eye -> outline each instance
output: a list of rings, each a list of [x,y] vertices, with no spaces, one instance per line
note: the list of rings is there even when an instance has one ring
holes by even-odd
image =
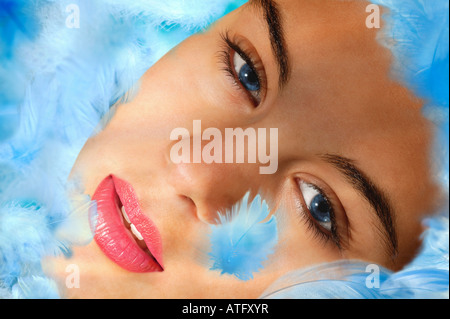
[[[308,226],[308,230],[312,231],[316,238],[320,238],[326,243],[331,239],[337,248],[342,251],[348,247],[348,223],[345,211],[336,194],[325,182],[313,176],[303,173],[301,178],[295,178],[296,185],[296,206],[298,214],[303,222]]]
[[[332,218],[333,220],[333,208],[328,200],[317,187],[312,184],[307,183],[303,181],[300,181],[300,189],[302,193],[305,203],[311,215],[315,220],[320,225],[327,230],[331,232],[333,227]]]
[[[234,68],[239,80],[245,89],[249,91],[255,99],[258,97],[261,86],[258,76],[257,72],[243,59],[239,53],[235,52],[233,59]]]
[[[254,107],[258,107],[261,103],[266,89],[266,83],[267,81],[263,64],[256,51],[249,41],[235,35],[232,38],[228,32],[221,34],[224,46],[224,50],[219,52],[219,56],[224,66],[223,70],[232,80],[233,86],[240,91],[250,100]]]

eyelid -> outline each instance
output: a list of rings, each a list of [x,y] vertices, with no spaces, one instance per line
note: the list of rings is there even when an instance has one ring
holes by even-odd
[[[225,70],[233,79],[233,81],[237,88],[241,89],[256,107],[262,104],[267,90],[267,80],[265,70],[262,61],[257,53],[255,48],[251,45],[250,41],[241,36],[231,34],[228,30],[220,34],[224,44],[224,49],[221,53],[221,56],[226,66]],[[260,86],[259,95],[259,101],[255,101],[255,99],[243,86],[240,82],[234,68],[233,62],[234,54],[236,53],[256,72]]]

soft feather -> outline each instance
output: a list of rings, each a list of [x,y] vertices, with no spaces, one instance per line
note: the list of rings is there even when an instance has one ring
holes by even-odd
[[[248,192],[241,201],[232,207],[232,209],[224,214],[219,214],[219,220],[217,225],[212,225],[210,234],[211,250],[209,254],[213,264],[210,270],[217,270],[224,274],[231,274],[242,280],[248,280],[253,278],[253,273],[258,272],[263,266],[263,262],[267,260],[274,251],[275,246],[278,240],[278,235],[276,218],[273,214],[268,221],[264,221],[269,215],[270,211],[265,201],[261,199],[260,195],[257,195],[250,204],[248,202],[249,196]]]

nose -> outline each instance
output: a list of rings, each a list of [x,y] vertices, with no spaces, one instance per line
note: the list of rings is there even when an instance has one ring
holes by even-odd
[[[247,191],[253,191],[258,183],[257,170],[249,165],[228,164],[219,164],[215,163],[209,164],[180,163],[180,164],[171,164],[168,182],[175,190],[177,194],[189,198],[195,206],[195,212],[196,216],[200,221],[211,224],[216,223],[220,213],[224,213],[243,197]]]

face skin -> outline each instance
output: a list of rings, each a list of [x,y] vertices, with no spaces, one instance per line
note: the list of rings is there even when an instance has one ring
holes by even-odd
[[[68,297],[161,298],[257,298],[273,280],[291,270],[340,259],[360,259],[397,270],[413,257],[419,244],[420,219],[434,207],[436,189],[431,178],[428,156],[432,133],[429,125],[420,112],[421,102],[403,87],[390,78],[391,56],[375,39],[378,30],[366,28],[366,3],[362,1],[312,0],[277,0],[277,7],[281,18],[289,68],[284,84],[280,85],[280,67],[275,58],[262,8],[253,4],[247,4],[218,21],[206,32],[191,37],[176,47],[146,72],[142,79],[139,93],[133,101],[120,106],[104,130],[89,140],[79,156],[72,175],[81,178],[87,194],[91,195],[106,176],[113,174],[129,182],[135,190],[143,212],[151,218],[161,232],[165,267],[163,272],[137,274],[121,269],[102,253],[94,241],[85,247],[76,248],[70,260],[58,260],[55,266],[64,280],[66,264],[79,265],[81,282],[79,289],[67,290]],[[279,223],[279,243],[267,266],[247,282],[209,270],[203,260],[204,238],[219,209],[229,208],[250,190],[253,194],[260,193],[269,204]],[[172,129],[180,127],[192,131],[193,120],[202,120],[202,128],[215,127],[224,132],[225,128],[278,128],[278,170],[274,175],[259,174],[260,163],[252,164],[175,164],[170,159],[170,149],[176,142],[169,139]],[[223,52],[227,46],[223,39],[224,33],[250,57],[261,78],[261,102],[256,107],[245,90],[224,71]],[[333,206],[339,245],[330,233],[316,222],[302,205],[304,200],[297,180],[302,180],[321,189]],[[373,200],[390,206],[398,253],[393,257],[389,237],[369,200],[362,196],[364,192],[374,194],[374,188],[363,184],[362,179],[369,179],[380,193]]]

